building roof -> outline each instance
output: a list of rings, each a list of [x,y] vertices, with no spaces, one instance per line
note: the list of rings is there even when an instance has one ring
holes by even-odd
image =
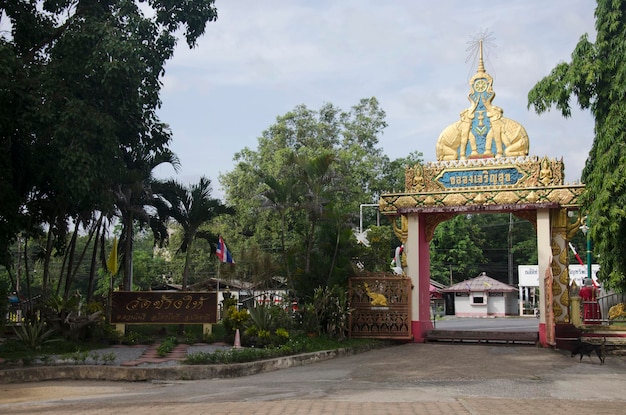
[[[517,288],[506,284],[487,276],[485,271],[475,278],[466,280],[455,284],[445,289],[444,292],[496,292],[510,292],[517,291]]]

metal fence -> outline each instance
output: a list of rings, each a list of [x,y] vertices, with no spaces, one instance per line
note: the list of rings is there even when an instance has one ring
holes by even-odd
[[[600,313],[600,318],[587,318],[582,322],[585,324],[596,324],[609,325],[613,322],[609,318],[609,311],[611,307],[620,303],[626,303],[626,293],[613,293],[611,292],[604,295],[598,296],[597,301],[581,301],[581,309],[585,310],[585,305],[589,306],[598,305]]]

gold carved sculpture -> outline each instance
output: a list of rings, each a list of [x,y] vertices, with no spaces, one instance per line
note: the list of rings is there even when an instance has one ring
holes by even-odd
[[[510,157],[528,156],[529,146],[529,140],[527,132],[521,124],[503,116],[503,109],[492,104],[495,94],[492,87],[493,79],[485,70],[483,60],[483,53],[482,40],[479,40],[479,63],[477,73],[469,80],[470,92],[468,96],[471,106],[460,113],[460,119],[443,130],[437,141],[436,152],[438,161],[463,160],[469,158]],[[495,146],[495,156],[492,150]]]
[[[382,294],[374,292],[371,291],[368,284],[364,282],[363,286],[366,293],[370,299],[371,300],[370,304],[373,306],[383,306],[383,307],[387,306],[387,301],[386,297]]]

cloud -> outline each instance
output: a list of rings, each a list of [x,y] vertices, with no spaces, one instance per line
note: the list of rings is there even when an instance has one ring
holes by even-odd
[[[174,133],[173,149],[183,161],[183,174],[193,177],[206,174],[216,185],[218,174],[232,170],[234,154],[245,147],[256,148],[257,138],[279,117],[300,103],[316,110],[326,101],[347,110],[361,98],[376,96],[386,112],[389,126],[380,139],[380,145],[391,158],[403,157],[413,151],[422,151],[427,162],[435,159],[435,144],[441,130],[458,119],[459,112],[468,106],[469,80],[477,68],[466,62],[468,41],[482,31],[493,32],[495,47],[488,51],[487,70],[494,76],[495,104],[503,108],[506,116],[525,125],[531,140],[531,154],[564,157],[567,180],[578,180],[593,139],[593,120],[588,112],[575,111],[571,118],[565,119],[554,111],[539,116],[526,108],[528,91],[559,62],[568,61],[580,36],[587,32],[594,38],[594,2],[586,0],[513,0],[482,5],[448,0],[428,3],[405,0],[386,2],[367,0],[318,1],[296,0],[242,0],[235,2],[217,2],[219,17],[217,22],[210,23],[195,49],[188,49],[184,42],[180,42],[173,60],[167,64],[164,81],[162,119],[171,125]]]

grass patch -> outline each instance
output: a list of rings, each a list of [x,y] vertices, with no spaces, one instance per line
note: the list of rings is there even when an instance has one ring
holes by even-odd
[[[298,336],[291,339],[285,344],[279,347],[234,349],[225,351],[219,350],[212,353],[200,352],[190,354],[184,362],[191,365],[212,364],[223,364],[242,363],[305,353],[327,350],[333,350],[341,348],[357,351],[369,350],[390,345],[394,343],[388,341],[372,339],[349,339],[340,341],[323,336],[316,337]]]
[[[15,338],[9,338],[4,340],[0,346],[0,356],[10,362],[17,362],[21,361],[26,364],[32,362],[36,359],[40,359],[43,363],[47,362],[52,355],[69,355],[88,352],[93,350],[102,349],[103,343],[89,343],[81,342],[79,343],[56,337],[54,342],[42,344],[37,350],[30,349],[25,347],[23,342]]]

